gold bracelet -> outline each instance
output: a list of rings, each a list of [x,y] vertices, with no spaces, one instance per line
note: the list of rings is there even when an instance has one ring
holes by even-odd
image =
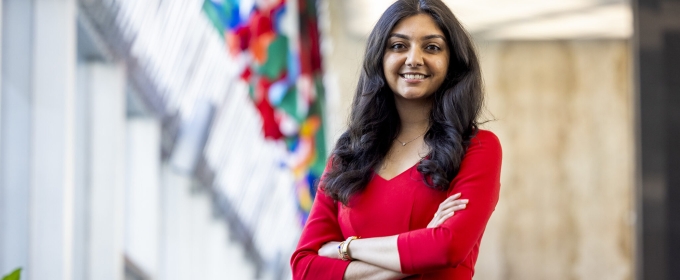
[[[348,251],[351,240],[352,241],[356,239],[357,239],[361,238],[356,236],[351,236],[348,238],[342,244],[341,242],[340,252],[342,260],[347,261],[351,261],[352,259]]]

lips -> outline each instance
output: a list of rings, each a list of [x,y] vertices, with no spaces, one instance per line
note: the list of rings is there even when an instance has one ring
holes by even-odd
[[[416,73],[406,73],[404,74],[400,74],[401,77],[406,79],[409,80],[421,80],[426,78],[430,76],[422,74]]]

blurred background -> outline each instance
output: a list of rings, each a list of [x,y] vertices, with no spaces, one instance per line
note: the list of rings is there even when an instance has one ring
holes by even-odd
[[[0,1],[2,67],[0,109],[0,276],[22,267],[22,279],[291,279],[288,262],[312,203],[315,182],[322,173],[327,155],[344,129],[360,68],[367,36],[379,16],[394,1],[334,0],[4,0]],[[487,227],[474,279],[680,279],[680,203],[680,164],[680,26],[680,0],[467,1],[445,0],[473,37],[480,54],[487,96],[483,127],[498,134],[504,149],[501,199]]]

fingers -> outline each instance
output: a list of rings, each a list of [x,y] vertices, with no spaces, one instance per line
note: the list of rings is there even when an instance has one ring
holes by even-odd
[[[442,211],[446,209],[457,205],[464,204],[468,203],[468,199],[458,199],[461,197],[461,193],[457,193],[445,199],[439,206],[438,211]]]
[[[433,218],[430,224],[433,227],[439,226],[446,220],[454,215],[456,211],[462,210],[466,208],[469,201],[468,199],[458,199],[461,197],[461,193],[458,193],[451,196],[446,199],[439,205],[438,210]]]
[[[436,227],[440,225],[455,214],[455,212],[454,211],[450,211],[452,212],[445,214],[441,214],[443,215],[439,216],[439,219],[434,223],[434,227]]]
[[[441,204],[440,205],[439,210],[440,212],[450,208],[462,205],[466,205],[469,201],[468,199],[457,199],[459,200],[450,201],[446,201]]]
[[[461,193],[457,193],[453,195],[446,198],[442,203],[449,201],[453,201],[461,197]]]
[[[461,205],[457,205],[450,207],[449,207],[442,211],[438,212],[438,217],[444,217],[457,211],[459,211],[465,209],[467,206],[467,204],[459,204]]]

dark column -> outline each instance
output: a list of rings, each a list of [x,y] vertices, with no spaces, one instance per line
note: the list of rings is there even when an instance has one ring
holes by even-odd
[[[637,279],[680,279],[680,0],[636,0],[634,7],[635,13],[635,38],[636,84],[638,100],[638,167],[639,185],[637,255]]]
[[[665,65],[665,77],[668,84],[669,92],[667,100],[671,107],[667,110],[668,124],[668,131],[667,135],[668,143],[668,152],[670,156],[667,161],[668,191],[668,201],[667,205],[668,213],[668,246],[669,250],[668,254],[669,272],[670,278],[675,279],[680,279],[680,29],[665,35],[664,39],[666,47],[664,57],[668,59]],[[675,16],[680,19],[680,12]]]

